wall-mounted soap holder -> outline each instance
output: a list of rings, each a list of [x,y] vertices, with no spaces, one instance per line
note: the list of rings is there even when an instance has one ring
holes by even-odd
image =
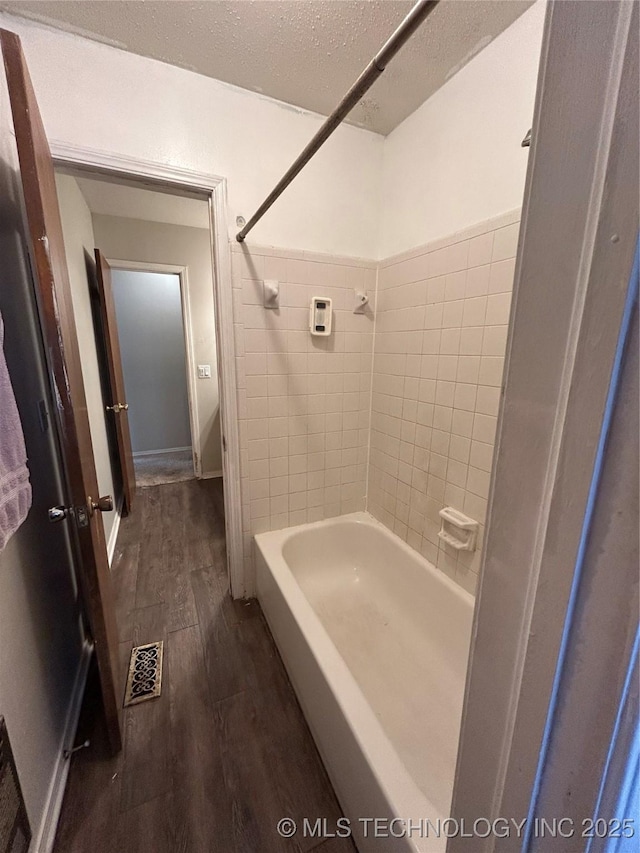
[[[471,551],[475,550],[479,523],[452,507],[445,507],[438,512],[441,519],[441,528],[438,534],[439,538],[447,544],[457,550]]]
[[[332,298],[320,297],[313,296],[310,305],[309,329],[312,336],[327,336],[331,335],[332,329]]]

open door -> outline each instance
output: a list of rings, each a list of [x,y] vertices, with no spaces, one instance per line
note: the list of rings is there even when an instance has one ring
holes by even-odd
[[[128,416],[129,405],[126,401],[126,393],[123,374],[116,318],[111,282],[111,268],[99,249],[95,248],[95,255],[101,315],[105,332],[107,357],[112,398],[107,408],[115,419],[117,443],[123,485],[125,512],[131,512],[136,488],[135,474]]]
[[[64,464],[70,505],[50,511],[49,520],[74,525],[78,556],[77,570],[85,609],[94,641],[110,743],[115,752],[121,748],[121,705],[116,692],[118,681],[118,631],[101,512],[113,509],[112,496],[98,497],[98,488],[62,232],[52,159],[19,39],[14,33],[0,29],[0,43],[9,92],[24,195],[28,228],[31,236],[31,254],[34,281],[50,378],[58,405],[56,412],[59,441]]]

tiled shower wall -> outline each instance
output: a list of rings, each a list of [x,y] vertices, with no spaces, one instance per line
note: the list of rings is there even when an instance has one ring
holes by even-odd
[[[253,534],[366,509],[461,585],[474,592],[479,569],[511,297],[520,212],[516,211],[429,245],[380,262],[233,244],[234,315],[241,447],[242,511],[247,578],[254,577]],[[439,509],[450,504],[480,522],[479,547],[474,553],[457,552],[439,540]],[[311,337],[308,330],[309,304],[313,295],[333,298],[335,332],[328,338]],[[280,307],[275,310],[263,308],[263,280],[280,281]],[[354,314],[356,289],[368,292],[371,304],[364,314]]]
[[[371,395],[374,312],[377,266],[375,262],[232,244],[235,329],[241,446],[242,508],[247,578],[253,578],[253,534],[361,510],[365,507],[366,481]],[[329,337],[312,337],[308,330],[311,296],[331,297],[334,309],[333,334]],[[263,308],[263,279],[280,281],[279,309]],[[371,307],[363,314],[354,314],[356,288],[370,293]]]
[[[469,591],[474,593],[479,569],[507,333],[520,215],[518,211],[381,263],[378,280],[368,496],[367,507],[371,513]],[[480,522],[479,548],[474,552],[458,552],[437,537],[440,526],[439,509],[451,505]]]

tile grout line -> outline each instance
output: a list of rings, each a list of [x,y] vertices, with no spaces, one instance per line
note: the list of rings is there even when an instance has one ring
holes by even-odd
[[[373,392],[375,368],[375,354],[376,332],[379,308],[378,309],[380,270],[380,264],[377,262],[376,269],[375,300],[374,320],[373,324],[371,350],[371,369],[368,429],[367,452],[364,505],[365,511],[369,511],[369,488],[371,465],[371,444],[372,428],[373,406]]]

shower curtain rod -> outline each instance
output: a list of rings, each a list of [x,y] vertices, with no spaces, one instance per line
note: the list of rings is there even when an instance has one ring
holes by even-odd
[[[364,94],[384,71],[388,63],[419,27],[434,8],[440,0],[418,0],[404,20],[365,69],[318,131],[252,217],[236,235],[237,242],[243,242],[247,235],[333,132],[342,122]]]

